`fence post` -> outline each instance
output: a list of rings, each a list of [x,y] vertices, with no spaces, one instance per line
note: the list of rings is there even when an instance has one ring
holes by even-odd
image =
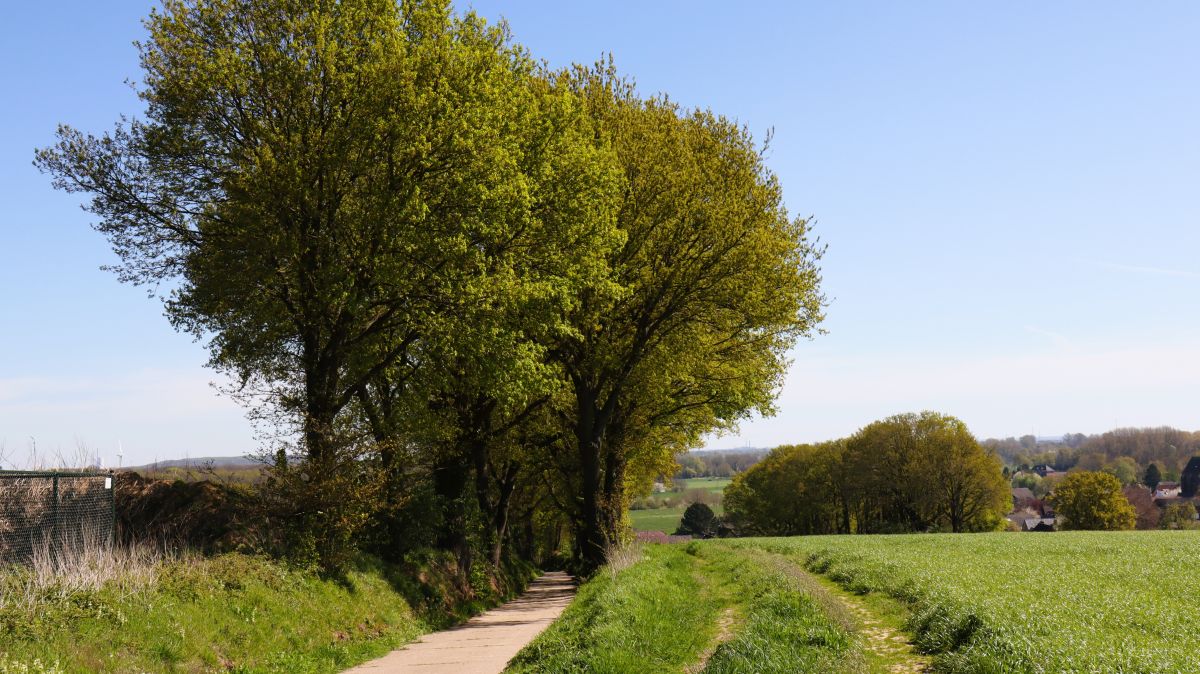
[[[117,475],[115,471],[110,470],[109,473],[111,482],[110,497],[110,546],[115,546],[116,541],[115,536],[116,519],[115,514],[115,495],[117,487]]]
[[[59,476],[57,472],[52,475],[52,520],[51,535],[48,551],[52,560],[57,557],[59,522]]]

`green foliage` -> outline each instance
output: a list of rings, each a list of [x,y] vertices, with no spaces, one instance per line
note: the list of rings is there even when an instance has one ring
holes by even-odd
[[[718,528],[720,523],[718,518],[710,507],[702,503],[692,503],[684,512],[679,527],[676,531],[675,535],[689,535],[701,538],[711,538],[717,535]]]
[[[996,530],[1010,504],[1009,489],[997,457],[980,446],[959,419],[931,412],[895,416],[869,425],[850,438],[818,445],[785,446],[778,448],[752,468],[737,476],[724,495],[729,520],[743,533],[777,535],[917,531],[943,529],[957,532]]]
[[[1103,471],[1112,475],[1118,479],[1123,486],[1126,485],[1136,484],[1138,480],[1138,467],[1135,461],[1131,457],[1124,456],[1116,459],[1105,464]]]
[[[1147,466],[1143,479],[1143,484],[1148,487],[1153,492],[1162,481],[1161,473],[1157,464],[1152,463]]]
[[[1197,509],[1191,501],[1179,501],[1181,502],[1170,503],[1164,510],[1159,521],[1159,526],[1164,529],[1195,529],[1200,527],[1197,522]]]
[[[1070,474],[1059,483],[1049,499],[1060,519],[1059,526],[1066,529],[1093,530],[1122,530],[1134,528],[1137,518],[1135,510],[1122,493],[1120,480],[1107,473],[1082,471]]]
[[[159,562],[135,584],[118,578],[93,589],[51,586],[33,595],[29,570],[13,567],[0,574],[0,643],[4,643],[0,672],[41,672],[35,663],[46,663],[48,671],[91,673],[101,672],[218,671],[300,673],[338,672],[407,643],[431,628],[444,627],[503,600],[522,589],[531,577],[528,567],[511,567],[492,579],[491,595],[467,597],[457,585],[453,562],[439,553],[417,555],[400,567],[368,557],[357,557],[337,580],[264,558],[233,554]]]
[[[997,533],[959,536],[935,535],[800,537],[785,539],[741,539],[721,543],[761,548],[788,555],[854,592],[881,592],[911,606],[910,630],[923,650],[935,654],[934,671],[951,673],[1000,672],[1165,672],[1194,670],[1194,654],[1200,646],[1200,619],[1180,609],[1180,599],[1200,592],[1200,539],[1191,532],[1060,532],[1048,534]]]
[[[143,114],[99,136],[60,126],[57,144],[37,152],[36,164],[66,191],[87,193],[100,230],[120,258],[121,281],[170,287],[165,313],[176,328],[208,341],[211,366],[232,375],[235,395],[282,438],[294,439],[299,465],[278,461],[266,494],[282,517],[279,532],[292,556],[338,572],[352,559],[358,540],[395,559],[413,546],[407,513],[437,510],[436,545],[455,551],[464,577],[480,555],[499,563],[514,520],[542,523],[542,531],[520,530],[523,554],[557,537],[568,517],[575,526],[575,553],[593,567],[622,535],[628,491],[672,471],[674,455],[755,412],[769,414],[793,344],[822,321],[818,246],[806,221],[787,215],[780,186],[747,128],[706,110],[686,110],[664,97],[643,98],[608,65],[552,72],[474,13],[454,14],[448,1],[169,0],[146,20],[148,39],[139,44]]]

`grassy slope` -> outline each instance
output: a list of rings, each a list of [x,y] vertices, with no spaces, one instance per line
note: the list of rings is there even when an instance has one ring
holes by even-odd
[[[880,592],[908,602],[912,610],[908,624],[924,651],[935,653],[939,672],[1029,672],[1074,671],[1105,672],[1195,671],[1195,654],[1200,648],[1200,616],[1185,608],[1200,591],[1200,532],[1066,532],[1042,535],[1020,534],[913,535],[742,540],[734,544],[766,549],[789,555],[856,592]]]
[[[445,616],[444,607],[434,606],[424,618],[410,608],[417,587],[412,580],[369,561],[338,583],[261,558],[233,554],[164,564],[151,582],[133,588],[112,582],[96,590],[45,589],[30,602],[13,599],[22,584],[19,573],[0,578],[0,590],[9,594],[0,612],[0,673],[24,671],[18,664],[38,662],[48,671],[85,672],[171,671],[186,672],[219,671],[250,672],[336,672],[410,641]],[[428,589],[432,601],[440,602],[437,589]]]
[[[856,671],[859,661],[856,643],[845,624],[829,617],[825,608],[814,599],[797,568],[764,553],[736,552],[714,542],[687,546],[646,546],[641,560],[616,572],[606,569],[585,584],[562,618],[519,654],[509,671],[523,673],[554,673],[589,672],[623,674],[681,672],[706,662],[708,672],[813,672]]]

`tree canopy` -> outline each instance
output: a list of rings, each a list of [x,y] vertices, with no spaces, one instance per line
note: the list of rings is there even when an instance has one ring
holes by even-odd
[[[960,419],[932,412],[894,416],[868,425],[849,438],[821,444],[779,447],[752,468],[735,477],[725,493],[726,518],[743,534],[779,535],[947,530],[956,532],[994,530],[1010,505],[1009,489],[997,457],[979,445]]]
[[[1137,512],[1123,494],[1120,481],[1109,473],[1081,471],[1067,475],[1048,498],[1060,519],[1060,528],[1087,530],[1124,530],[1134,528],[1137,520]]]
[[[805,220],[789,216],[760,146],[745,128],[710,111],[684,109],[664,96],[643,97],[609,62],[552,72],[512,39],[506,28],[454,10],[445,0],[317,0],[168,0],[146,20],[149,38],[140,45],[144,112],[97,136],[62,126],[56,144],[37,152],[36,164],[62,189],[88,194],[96,225],[119,256],[118,279],[162,289],[168,318],[176,328],[207,341],[211,366],[234,376],[236,394],[273,433],[268,453],[278,455],[266,486],[290,548],[336,567],[358,546],[396,557],[423,545],[453,550],[465,575],[476,558],[500,564],[508,540],[528,555],[568,545],[584,568],[595,567],[620,537],[630,488],[670,471],[675,455],[755,412],[769,414],[793,343],[817,330],[823,308],[818,265],[822,250]]]

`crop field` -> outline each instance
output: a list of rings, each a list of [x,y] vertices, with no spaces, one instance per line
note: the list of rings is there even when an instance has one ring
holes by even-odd
[[[692,489],[700,489],[715,493],[720,493],[733,481],[729,478],[691,478],[689,479],[678,479],[674,481],[673,489],[665,493],[669,494],[676,493],[681,494]]]
[[[938,672],[1193,672],[1200,669],[1200,615],[1194,609],[1195,598],[1200,596],[1200,533],[1192,531],[1147,531],[1143,532],[1064,532],[1049,534],[942,534],[806,537],[728,541],[727,545],[755,547],[787,555],[857,593],[880,592],[906,602],[912,610],[907,624],[919,648],[935,655]]]
[[[669,502],[674,504],[662,507],[637,508],[630,510],[630,523],[635,531],[660,531],[670,534],[677,529],[685,509],[690,501],[689,493],[703,492],[704,502],[709,503],[715,513],[720,516],[723,512],[719,496],[731,481],[729,478],[693,478],[675,480],[670,490],[654,494],[643,501]]]
[[[676,506],[678,507],[635,510],[630,510],[630,523],[635,531],[661,531],[671,535],[678,527],[686,506]],[[715,514],[719,515],[723,514],[723,508],[720,504],[711,506]]]

